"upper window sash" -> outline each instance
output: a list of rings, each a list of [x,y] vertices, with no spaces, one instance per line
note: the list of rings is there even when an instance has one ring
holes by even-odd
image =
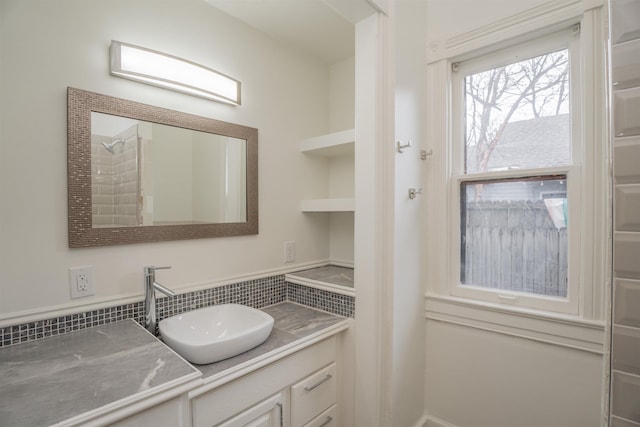
[[[451,61],[451,107],[452,117],[451,124],[452,152],[451,172],[453,176],[466,174],[465,167],[465,78],[471,75],[562,49],[569,49],[570,95],[569,106],[571,117],[571,165],[581,164],[581,146],[579,110],[581,95],[580,74],[580,53],[579,24],[572,27],[528,42],[461,62]],[[514,170],[516,176],[520,171]]]

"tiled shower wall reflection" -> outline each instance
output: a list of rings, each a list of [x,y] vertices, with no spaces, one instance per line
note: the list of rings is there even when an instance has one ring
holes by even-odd
[[[123,226],[134,226],[140,224],[139,181],[137,125],[113,137],[92,135],[91,150],[92,194],[92,219],[94,227]]]
[[[183,312],[211,305],[230,303],[237,303],[259,308],[287,301],[293,302],[345,317],[354,317],[355,301],[353,297],[285,282],[283,274],[178,295],[174,297],[161,298],[157,299],[157,321]],[[21,343],[95,326],[127,319],[132,319],[144,326],[144,305],[141,301],[135,303],[111,307],[6,327],[0,329],[0,347]]]

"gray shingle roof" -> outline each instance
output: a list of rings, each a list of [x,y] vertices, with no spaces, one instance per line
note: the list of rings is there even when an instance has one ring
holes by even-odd
[[[570,114],[557,115],[514,122],[507,124],[500,141],[491,155],[488,164],[488,171],[509,168],[523,169],[539,167],[549,167],[565,165],[570,162]],[[467,173],[479,172],[475,146],[467,148]]]

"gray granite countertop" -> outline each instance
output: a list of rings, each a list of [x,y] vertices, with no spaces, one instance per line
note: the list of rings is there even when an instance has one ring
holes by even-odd
[[[250,365],[254,359],[275,354],[282,349],[323,333],[329,328],[348,322],[345,318],[289,302],[285,302],[261,309],[275,318],[273,332],[263,344],[238,356],[207,365],[190,365],[132,320],[117,322],[7,347],[0,349],[0,427],[22,427],[51,425],[139,394],[142,398],[152,390],[182,379],[210,378],[223,375],[234,367]]]
[[[320,332],[339,323],[347,322],[345,318],[289,302],[284,302],[261,309],[274,318],[274,326],[271,334],[263,344],[237,356],[207,365],[195,365],[203,374],[203,378],[208,378],[267,354],[274,352],[281,348]]]
[[[348,288],[354,288],[354,269],[352,268],[333,265],[324,266],[293,272],[288,274],[289,277],[299,278],[322,282],[325,282]]]
[[[50,425],[187,376],[199,376],[196,370],[132,320],[126,320],[25,343],[0,349],[0,423],[3,427],[16,426],[25,427]]]

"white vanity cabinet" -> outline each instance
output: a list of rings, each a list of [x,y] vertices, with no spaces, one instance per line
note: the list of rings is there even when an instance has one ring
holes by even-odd
[[[214,426],[235,427],[247,426],[258,427],[272,427],[335,426],[338,414],[337,398],[338,390],[337,338],[333,336],[264,366],[259,369],[245,375],[239,369],[235,379],[222,384],[214,378],[208,383],[189,393],[191,405],[193,427],[210,427]]]

